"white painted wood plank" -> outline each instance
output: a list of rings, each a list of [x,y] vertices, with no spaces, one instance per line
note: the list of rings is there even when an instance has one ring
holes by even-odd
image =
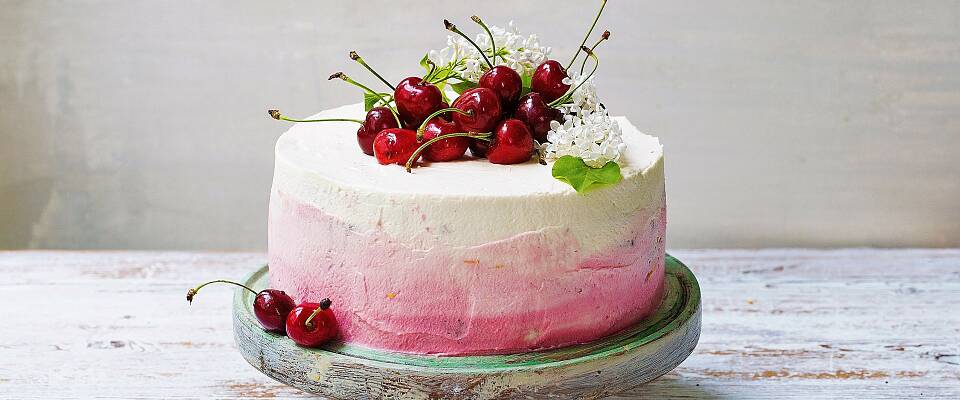
[[[851,398],[960,397],[960,270],[960,250],[853,250],[676,251],[672,253],[695,271],[703,290],[703,329],[699,347],[677,370],[646,386],[626,391],[623,398],[739,398],[762,397],[793,398]],[[270,380],[246,364],[233,344],[230,312],[232,291],[226,288],[206,288],[191,307],[184,301],[185,290],[203,280],[226,277],[238,279],[263,263],[265,255],[257,253],[0,252],[0,292],[5,300],[0,306],[0,399],[71,398],[162,399],[207,398],[304,398],[308,395]]]

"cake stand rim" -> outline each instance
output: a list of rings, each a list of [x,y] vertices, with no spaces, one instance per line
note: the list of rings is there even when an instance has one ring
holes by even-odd
[[[697,319],[695,335],[699,338],[701,306],[701,296],[699,284],[695,276],[683,262],[667,253],[664,262],[666,273],[676,275],[685,298],[679,307],[680,311],[669,322],[637,341],[632,341],[623,346],[590,353],[578,357],[559,360],[549,360],[534,364],[519,363],[515,365],[458,367],[453,366],[419,365],[360,357],[331,350],[327,347],[314,349],[298,347],[283,336],[267,332],[262,334],[272,336],[275,341],[289,341],[284,346],[308,353],[313,353],[318,357],[327,357],[352,361],[390,370],[420,371],[462,373],[507,373],[513,370],[529,371],[535,369],[546,369],[591,362],[625,354],[656,342],[691,324],[693,319]],[[257,324],[252,309],[248,306],[251,294],[243,288],[236,288],[233,300],[234,332],[238,346],[244,346],[240,339],[237,324],[248,323]],[[452,355],[422,355],[375,349],[354,345],[340,345],[364,349],[373,352],[397,356],[401,358],[444,359],[501,359],[517,354],[477,355],[460,356]],[[246,285],[256,282],[269,271],[266,264],[246,275],[242,282]],[[558,348],[534,351],[521,354],[530,354],[545,353],[584,345],[582,344]],[[262,362],[256,363],[248,359],[251,365],[264,372]],[[595,340],[587,344],[604,342],[617,334]],[[694,350],[691,348],[684,359]]]

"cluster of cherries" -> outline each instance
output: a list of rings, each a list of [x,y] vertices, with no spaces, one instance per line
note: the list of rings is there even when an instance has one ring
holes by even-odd
[[[204,286],[215,283],[224,283],[239,286],[255,295],[253,306],[254,313],[260,324],[266,331],[288,336],[298,345],[306,347],[317,347],[336,338],[338,333],[338,326],[337,321],[330,307],[332,303],[330,299],[326,298],[317,303],[308,302],[296,305],[293,299],[283,291],[274,289],[267,289],[257,292],[243,284],[226,280],[213,280],[188,290],[186,297],[191,304],[194,297]]]
[[[357,134],[358,145],[365,154],[375,156],[379,164],[404,164],[409,172],[420,158],[433,163],[461,159],[469,148],[472,155],[496,164],[514,164],[526,162],[536,154],[535,142],[544,143],[552,121],[562,121],[563,115],[558,106],[568,101],[578,86],[570,88],[567,71],[581,51],[596,60],[593,50],[611,34],[607,30],[592,48],[582,45],[566,69],[560,62],[551,59],[540,64],[532,74],[529,91],[521,96],[524,88],[520,74],[508,66],[495,64],[497,56],[494,43],[490,52],[493,60],[453,24],[444,19],[445,28],[465,38],[479,51],[489,68],[479,79],[475,87],[464,91],[448,106],[437,83],[450,79],[450,75],[435,73],[438,69],[429,60],[430,71],[423,77],[407,77],[394,86],[373,69],[354,51],[349,56],[368,70],[393,91],[392,100],[340,72],[331,75],[330,79],[341,79],[364,90],[384,105],[370,108],[363,120],[334,118],[330,119],[300,120],[286,117],[277,110],[268,110],[274,119],[296,122],[353,121],[360,124]],[[478,16],[471,19],[490,32]],[[593,29],[592,25],[583,42],[585,43]]]

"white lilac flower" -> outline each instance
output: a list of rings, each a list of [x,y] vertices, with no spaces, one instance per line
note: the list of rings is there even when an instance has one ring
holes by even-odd
[[[517,71],[521,76],[529,78],[540,64],[546,60],[552,48],[540,45],[539,39],[536,35],[522,36],[511,20],[506,29],[495,26],[490,27],[497,53],[497,59],[494,65],[505,65]],[[465,80],[476,82],[488,67],[478,51],[462,37],[450,35],[447,40],[447,47],[439,51],[431,50],[427,57],[439,67],[453,66]],[[492,48],[490,38],[485,31],[475,36],[476,44],[487,53],[489,59],[493,62],[493,57],[489,56]]]
[[[622,140],[619,124],[608,115],[607,111],[598,105],[592,109],[582,109],[579,113],[566,116],[562,124],[556,121],[551,122],[551,129],[547,135],[547,142],[543,150],[546,159],[553,160],[568,155],[581,158],[587,165],[593,168],[601,168],[609,161],[618,162],[625,149],[625,145]]]
[[[595,110],[600,104],[593,76],[585,75],[580,75],[578,71],[570,70],[568,78],[565,78],[562,82],[573,87],[580,85],[572,94],[569,102],[560,106],[561,110],[568,114],[576,114],[583,110]]]

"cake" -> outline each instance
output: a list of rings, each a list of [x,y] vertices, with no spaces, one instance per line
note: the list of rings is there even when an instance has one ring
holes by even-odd
[[[466,156],[458,161],[426,163],[409,173],[399,166],[385,166],[357,149],[357,125],[351,122],[297,123],[278,139],[269,210],[269,270],[271,287],[288,292],[299,303],[332,299],[342,342],[381,350],[420,354],[465,355],[517,353],[590,342],[632,326],[656,309],[663,297],[664,269],[665,200],[662,147],[657,139],[639,132],[625,117],[612,117],[620,129],[624,150],[617,160],[622,178],[618,183],[581,192],[551,175],[551,168],[533,160],[513,165],[498,165]],[[314,118],[364,118],[364,104],[355,104],[324,111]]]
[[[472,39],[449,20],[442,21],[449,34],[446,48],[428,51],[419,62],[424,71],[391,83],[354,51],[349,57],[378,79],[378,91],[340,71],[329,76],[363,89],[363,102],[328,110],[306,119],[289,118],[277,110],[268,110],[272,118],[297,123],[277,140],[268,224],[269,290],[258,293],[253,307],[264,330],[287,336],[301,347],[318,347],[335,338],[350,345],[382,351],[449,356],[511,354],[589,343],[632,327],[656,310],[664,298],[664,239],[666,220],[662,146],[655,137],[643,134],[624,117],[612,117],[598,95],[594,77],[599,65],[598,47],[611,37],[608,30],[587,46],[605,5],[603,1],[580,46],[565,65],[550,57],[551,47],[542,46],[537,35],[521,35],[512,22],[505,28],[486,25],[477,15],[470,18],[483,30]]]

